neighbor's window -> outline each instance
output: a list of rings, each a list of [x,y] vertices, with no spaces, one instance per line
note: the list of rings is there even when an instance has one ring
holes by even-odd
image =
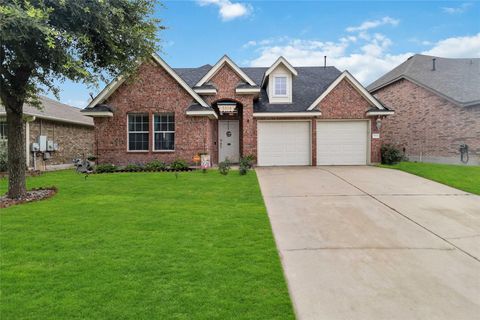
[[[174,150],[175,130],[175,121],[173,113],[163,113],[154,115],[154,151],[169,151]]]
[[[274,95],[279,96],[286,96],[287,94],[287,77],[285,76],[276,76],[274,79]]]
[[[128,151],[148,151],[149,147],[149,114],[128,114]]]
[[[0,121],[0,139],[7,139],[7,123],[3,121]]]

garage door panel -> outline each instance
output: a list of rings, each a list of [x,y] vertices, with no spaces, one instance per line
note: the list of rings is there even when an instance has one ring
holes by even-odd
[[[311,156],[310,151],[311,147],[310,142],[310,122],[302,121],[294,121],[262,122],[257,122],[258,140],[258,164],[262,166],[285,165],[309,165]]]
[[[323,122],[319,121],[317,124],[317,165],[365,165],[367,162],[367,154],[368,132],[367,121],[341,121]]]

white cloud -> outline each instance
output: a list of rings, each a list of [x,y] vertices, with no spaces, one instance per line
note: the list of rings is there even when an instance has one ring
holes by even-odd
[[[398,25],[400,21],[397,19],[392,18],[388,16],[387,16],[377,20],[369,20],[365,21],[361,24],[358,26],[353,26],[346,28],[347,33],[348,32],[353,32],[366,31],[370,29],[379,27],[385,25],[390,25],[394,26]]]
[[[219,15],[223,21],[228,21],[248,15],[252,12],[252,8],[249,4],[237,2],[237,3],[232,2],[229,0],[197,0],[197,3],[202,6],[212,5],[216,5],[219,9]]]
[[[260,45],[261,41],[252,41],[250,47],[254,47],[259,56],[247,63],[252,66],[269,66],[281,55],[295,66],[322,66],[325,54],[327,58],[327,65],[332,65],[341,70],[348,70],[361,82],[366,85],[392,69],[414,54],[413,52],[391,53],[390,49],[393,43],[391,39],[380,33],[370,34],[364,33],[363,37],[357,36],[352,38],[342,37],[334,42],[327,42],[309,39],[294,39],[284,38],[277,42],[269,42],[265,45]],[[473,36],[455,37],[442,40],[433,44],[431,48],[422,53],[444,57],[480,57],[480,33]]]
[[[472,3],[464,3],[457,7],[443,7],[441,8],[444,13],[451,14],[460,14],[464,12],[470,7],[472,6]]]
[[[480,58],[480,33],[472,36],[454,37],[449,38],[436,42],[432,48],[422,53],[424,54],[442,57],[457,58]]]

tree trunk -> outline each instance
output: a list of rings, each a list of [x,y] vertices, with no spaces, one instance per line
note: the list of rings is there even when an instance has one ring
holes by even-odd
[[[8,169],[9,179],[8,196],[11,198],[20,198],[26,195],[26,181],[25,183],[26,175],[26,156],[25,133],[25,128],[22,114],[23,106],[15,106],[17,107],[10,108],[6,107],[8,132],[7,136],[8,140]],[[12,112],[11,110],[18,110],[21,112]]]

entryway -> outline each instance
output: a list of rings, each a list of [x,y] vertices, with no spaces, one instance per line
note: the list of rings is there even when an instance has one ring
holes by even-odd
[[[227,159],[231,162],[235,163],[239,163],[240,154],[239,141],[239,120],[218,120],[218,129],[219,161],[221,162]]]

